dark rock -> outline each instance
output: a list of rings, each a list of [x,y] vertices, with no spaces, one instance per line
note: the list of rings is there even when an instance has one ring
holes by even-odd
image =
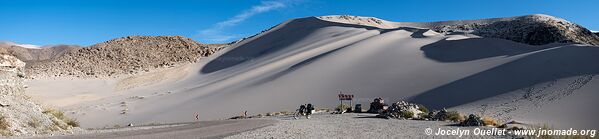
[[[460,123],[461,126],[483,126],[484,124],[481,117],[477,115],[473,114],[470,114],[467,119]]]
[[[385,107],[386,106],[388,106],[383,102],[385,101],[381,98],[377,98],[375,99],[374,100],[374,101],[370,103],[370,107],[368,111],[366,112],[371,113],[382,113]]]
[[[444,121],[449,119],[448,111],[444,108],[443,109],[439,111],[435,111],[429,112],[429,116],[431,116],[431,120],[440,121]]]

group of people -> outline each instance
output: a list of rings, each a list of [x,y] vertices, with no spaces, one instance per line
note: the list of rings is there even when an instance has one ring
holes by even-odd
[[[313,109],[314,111],[314,107],[313,105],[309,103],[310,104],[305,104],[300,106],[300,107],[297,111],[295,115],[294,114],[295,119],[299,119],[300,116],[306,116],[307,119],[309,119],[311,114],[312,114]]]

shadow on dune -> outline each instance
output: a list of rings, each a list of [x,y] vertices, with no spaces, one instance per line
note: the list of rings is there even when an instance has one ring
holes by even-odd
[[[511,56],[530,52],[549,47],[539,46],[532,46],[511,41],[507,40],[490,38],[468,38],[470,39],[454,40],[443,40],[424,46],[420,48],[424,53],[426,57],[440,62],[459,62],[468,61],[492,57],[499,56]]]
[[[239,44],[233,49],[221,55],[208,63],[201,69],[201,73],[210,73],[237,65],[244,62],[249,61],[262,56],[270,54],[291,46],[299,42],[317,30],[326,27],[344,27],[363,28],[369,30],[377,30],[380,28],[351,24],[346,24],[321,20],[315,17],[306,17],[308,18],[297,19],[287,22],[276,27],[267,32],[261,34],[261,36],[257,36]],[[330,35],[334,37],[335,33]]]
[[[424,38],[428,37],[423,34],[429,30],[430,29],[419,29],[406,27],[403,27],[399,29],[412,30],[412,32],[414,32],[411,36],[411,37],[416,38]]]
[[[569,46],[563,46],[540,51],[522,58],[470,76],[433,89],[416,96],[409,99],[415,102],[424,104],[432,108],[439,109],[439,108],[456,106],[496,96],[501,94],[531,86],[536,84],[564,78],[576,76],[599,74],[599,65],[597,61],[599,58],[599,47]],[[475,54],[467,57],[448,55],[446,59],[439,56],[433,56],[442,61],[449,61],[472,60],[487,57],[494,55],[504,55],[500,53],[491,53],[482,51],[483,54]],[[464,50],[466,48],[458,48],[458,50],[450,50],[456,53],[460,50]],[[469,50],[468,52],[476,52]]]

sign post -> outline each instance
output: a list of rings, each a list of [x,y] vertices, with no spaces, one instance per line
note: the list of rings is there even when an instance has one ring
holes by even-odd
[[[343,100],[349,100],[350,102],[350,106],[349,104],[350,110],[351,110],[353,102],[352,103],[354,96],[355,95],[343,94],[340,90],[340,92],[338,96],[340,101],[340,106],[343,106]],[[341,111],[343,111],[342,109]]]

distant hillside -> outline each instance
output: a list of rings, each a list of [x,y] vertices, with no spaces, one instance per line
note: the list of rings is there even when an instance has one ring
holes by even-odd
[[[581,26],[563,19],[547,15],[539,14],[513,17],[484,19],[478,20],[463,20],[419,23],[409,22],[395,22],[387,21],[372,17],[364,17],[343,15],[341,16],[323,16],[318,18],[325,20],[344,23],[371,26],[379,28],[388,29],[403,27],[413,27],[428,28],[437,32],[447,34],[470,34],[488,38],[499,38],[532,45],[540,45],[552,43],[574,43],[587,44],[599,46],[599,36],[595,35],[589,30]]]
[[[111,76],[123,74],[134,74],[140,72],[151,70],[155,68],[172,66],[178,64],[188,62],[196,62],[200,57],[204,57],[210,55],[223,48],[224,45],[213,45],[203,44],[196,42],[191,39],[179,36],[129,36],[108,41],[72,51],[67,52],[63,55],[44,62],[31,63],[28,67],[27,72],[31,77],[58,77],[62,76],[79,77],[98,77]]]
[[[10,54],[27,63],[46,60],[53,59],[53,58],[61,56],[67,52],[79,49],[81,48],[80,46],[72,45],[61,45],[53,46],[38,48],[32,49],[34,48],[29,48],[17,46],[12,45],[14,46],[0,46],[0,47],[4,47],[8,52]]]
[[[472,34],[478,35],[484,37],[499,38],[535,45],[539,45],[557,42],[562,43],[577,43],[595,45],[595,46],[599,45],[599,37],[590,32],[589,30],[577,24],[567,21],[563,19],[547,15],[535,14],[536,15],[531,15],[509,18],[481,20],[481,22],[467,22],[460,24],[446,24],[433,27],[432,29],[438,32],[448,32],[471,31]]]

